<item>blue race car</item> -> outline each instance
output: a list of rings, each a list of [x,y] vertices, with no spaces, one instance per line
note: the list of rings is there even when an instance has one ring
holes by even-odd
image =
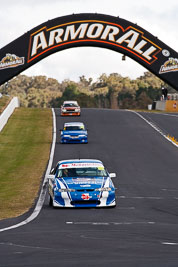
[[[63,130],[61,130],[61,143],[88,143],[88,134],[86,129],[85,128],[84,124],[80,122],[69,122],[64,124]]]
[[[112,177],[116,177],[116,173],[108,173],[103,164],[100,160],[84,159],[76,159],[74,160],[65,160],[59,161],[54,169],[52,169],[51,173],[48,178],[49,200],[49,205],[55,207],[80,207],[116,207],[115,194],[115,188],[111,179]]]

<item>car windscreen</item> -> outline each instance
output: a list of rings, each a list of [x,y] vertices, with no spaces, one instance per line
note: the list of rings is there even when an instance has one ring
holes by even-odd
[[[67,104],[64,104],[63,107],[78,107],[77,104],[71,103]]]
[[[103,168],[105,167],[87,167],[83,168],[74,168],[58,169],[57,174],[57,176],[58,178],[63,177],[107,177],[108,175],[107,171]]]
[[[76,130],[77,131],[84,130],[84,127],[80,126],[68,126],[64,127],[64,130],[69,131],[75,131]]]

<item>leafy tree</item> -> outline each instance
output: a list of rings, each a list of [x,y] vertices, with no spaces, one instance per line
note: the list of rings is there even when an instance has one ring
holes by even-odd
[[[25,75],[19,75],[0,87],[0,92],[12,96],[18,96],[22,106],[29,107],[60,107],[60,106],[64,100],[77,100],[82,107],[117,108],[147,108],[147,104],[149,104],[156,100],[160,99],[161,93],[161,86],[163,85],[168,88],[168,92],[177,93],[174,89],[167,85],[162,81],[151,73],[146,71],[143,75],[136,79],[131,79],[128,77],[123,77],[118,73],[112,73],[108,75],[104,73],[98,77],[97,81],[93,82],[92,78],[87,79],[84,75],[79,77],[79,82],[74,82],[67,79],[60,83],[55,79],[46,77],[42,75],[29,77]]]
[[[146,93],[147,92],[143,92],[139,95],[137,103],[137,108],[140,109],[147,109],[148,105],[151,104],[152,104],[152,100],[150,98]]]
[[[64,92],[62,97],[64,101],[65,100],[75,100],[76,97],[79,93],[77,89],[77,85],[73,83],[70,83],[66,88]]]

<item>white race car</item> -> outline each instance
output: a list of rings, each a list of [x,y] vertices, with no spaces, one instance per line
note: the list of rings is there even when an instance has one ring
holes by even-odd
[[[49,177],[49,204],[54,207],[113,207],[116,205],[115,194],[115,188],[111,179],[112,178],[116,177],[116,173],[108,173],[102,162],[100,160],[86,159],[64,160],[58,162],[55,168],[51,172],[53,173]]]
[[[80,116],[81,114],[81,110],[79,105],[77,101],[64,101],[62,106],[61,107],[61,116]]]

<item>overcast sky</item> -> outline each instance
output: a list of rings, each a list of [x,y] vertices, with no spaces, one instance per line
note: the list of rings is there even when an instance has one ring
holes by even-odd
[[[116,16],[137,24],[161,40],[173,49],[178,51],[178,0],[171,0],[167,1],[159,0],[129,0],[125,1],[117,0],[0,0],[0,48],[1,48],[31,29],[48,20],[65,15],[81,13],[99,13]],[[122,61],[122,54],[107,49],[97,48],[90,48],[85,47],[81,48],[75,48],[64,50],[49,56],[22,73],[30,76],[37,75],[45,75],[49,77],[55,78],[60,81],[67,79],[78,81],[80,76],[84,75],[88,78],[91,77],[95,80],[103,73],[109,74],[115,72],[119,73],[124,77],[128,76],[133,79],[137,78],[147,70],[136,62],[127,57],[126,61]]]

